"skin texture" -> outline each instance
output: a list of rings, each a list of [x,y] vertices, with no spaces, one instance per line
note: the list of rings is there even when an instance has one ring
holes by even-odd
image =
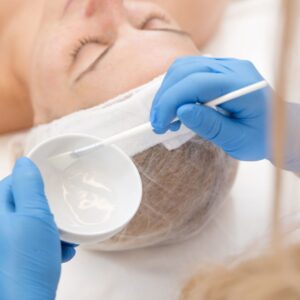
[[[199,49],[210,39],[217,28],[219,24],[222,19],[223,14],[226,7],[230,0],[147,0],[159,5],[171,14],[176,20],[180,26],[183,29],[191,34],[193,40]]]
[[[144,83],[165,72],[174,60],[181,56],[199,54],[196,44],[201,46],[215,29],[226,2],[225,0],[176,1],[160,0],[143,1],[139,0],[88,0],[74,1],[68,6],[68,1],[14,0],[6,0],[0,9],[0,62],[1,66],[0,87],[1,98],[0,105],[0,133],[16,130],[47,122],[78,110],[94,106]],[[193,37],[186,34],[164,31],[162,29],[185,30]],[[105,54],[99,63],[91,68],[92,64],[101,54]],[[192,25],[196,18],[199,25],[195,31]],[[87,69],[93,69],[87,74],[81,76]],[[197,8],[200,15],[192,14]],[[202,17],[204,10],[207,14]]]
[[[32,126],[33,122],[33,111],[29,94],[26,71],[29,67],[29,59],[34,38],[39,20],[38,18],[32,18],[27,12],[27,1],[14,0],[10,1],[1,2],[0,11],[0,67],[1,65],[0,77],[0,133],[4,133],[10,131],[14,131]],[[26,24],[26,30],[24,33],[24,27],[20,24]],[[38,12],[38,4],[35,11]]]

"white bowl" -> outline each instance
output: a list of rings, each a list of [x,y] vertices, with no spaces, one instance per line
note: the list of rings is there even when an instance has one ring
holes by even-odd
[[[44,180],[46,193],[50,207],[53,213],[63,241],[79,244],[96,243],[110,238],[118,233],[130,222],[137,212],[140,206],[142,197],[142,183],[138,170],[130,158],[121,150],[117,147],[112,145],[103,147],[81,158],[73,165],[63,171],[54,168],[47,158],[52,156],[100,141],[97,137],[79,134],[63,135],[46,141],[35,147],[27,156],[38,165]]]

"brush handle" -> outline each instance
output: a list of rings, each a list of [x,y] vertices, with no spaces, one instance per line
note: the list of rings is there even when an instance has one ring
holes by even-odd
[[[152,133],[153,129],[150,122],[144,124],[131,129],[124,132],[119,133],[101,142],[88,146],[72,151],[72,156],[77,157],[83,156],[87,153],[95,150],[101,147],[106,145],[110,145],[115,143],[126,138],[130,138],[139,134],[151,131]],[[264,88],[268,86],[268,83],[264,80],[245,87],[227,94],[204,104],[206,106],[210,107],[214,107],[248,94]],[[178,118],[172,121],[174,122],[178,121]]]
[[[152,133],[153,129],[152,126],[150,122],[141,125],[133,128],[124,132],[122,132],[104,140],[98,143],[75,150],[72,153],[73,156],[79,157],[83,155],[87,152],[89,152],[97,149],[101,147],[106,145],[110,145],[115,143],[126,138],[130,138],[139,134],[151,131]]]
[[[268,86],[268,85],[267,81],[263,80],[259,82],[258,82],[240,89],[232,92],[220,97],[206,103],[205,104],[206,106],[213,107],[223,104],[227,102],[246,95],[254,92],[264,88]]]

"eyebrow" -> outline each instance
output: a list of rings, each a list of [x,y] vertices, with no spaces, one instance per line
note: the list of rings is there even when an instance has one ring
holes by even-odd
[[[108,47],[105,51],[98,56],[92,64],[75,79],[75,83],[79,82],[82,78],[95,69],[99,63],[109,52],[112,49],[114,45],[113,43],[112,45]],[[163,28],[159,29],[151,29],[151,31],[157,31],[174,33],[180,35],[180,36],[191,37],[190,34],[184,31],[176,29],[168,28]]]

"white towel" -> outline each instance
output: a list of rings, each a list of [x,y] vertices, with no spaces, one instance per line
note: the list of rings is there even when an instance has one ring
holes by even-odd
[[[28,136],[25,145],[25,153],[28,153],[33,147],[47,139],[64,134],[77,133],[93,135],[99,138],[104,139],[142,124],[148,122],[153,99],[163,80],[164,76],[160,76],[147,84],[135,89],[97,106],[89,109],[79,111],[63,117],[48,124],[38,126],[31,130]],[[130,156],[137,154],[158,144],[163,144],[169,151],[178,148],[189,140],[195,135],[183,126],[177,133],[169,132],[164,135],[155,135],[152,131],[118,142],[117,145]]]

